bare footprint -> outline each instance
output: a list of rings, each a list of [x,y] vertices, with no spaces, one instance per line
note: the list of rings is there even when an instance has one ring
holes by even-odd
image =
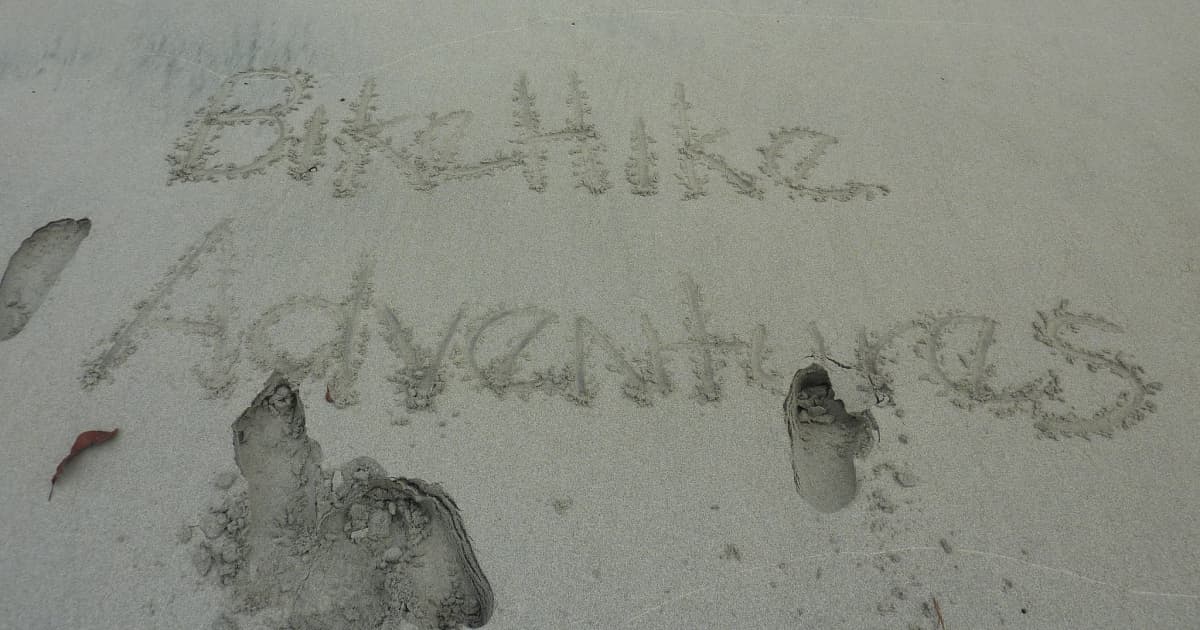
[[[827,371],[815,363],[797,371],[783,405],[791,447],[791,459],[797,491],[812,507],[823,513],[835,512],[849,504],[856,496],[858,485],[854,459],[865,455],[873,445],[872,431],[877,426],[869,410],[853,414],[846,411],[844,403],[836,398]]]
[[[20,333],[42,303],[63,270],[73,257],[80,244],[90,231],[91,221],[86,218],[80,220],[66,219],[54,221],[40,228],[24,241],[10,259],[0,284],[0,341],[9,339]]]

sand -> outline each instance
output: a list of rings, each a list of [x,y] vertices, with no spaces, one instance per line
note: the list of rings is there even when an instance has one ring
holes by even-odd
[[[999,628],[1191,628],[1200,613],[1197,370],[1192,362],[1200,311],[1197,100],[1192,78],[1196,19],[1189,3],[1083,3],[848,2],[634,5],[337,3],[43,3],[14,10],[0,23],[0,147],[0,352],[1,496],[0,628]],[[50,477],[80,432],[116,428],[119,435],[68,462],[47,501]]]

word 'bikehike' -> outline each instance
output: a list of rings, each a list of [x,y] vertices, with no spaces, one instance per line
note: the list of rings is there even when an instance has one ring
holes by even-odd
[[[566,101],[568,120],[563,128],[545,129],[528,79],[523,71],[516,80],[512,100],[515,133],[509,150],[498,150],[488,158],[465,162],[459,158],[461,143],[475,115],[464,109],[422,116],[411,114],[379,119],[375,80],[367,79],[333,140],[342,157],[333,170],[334,197],[352,196],[366,187],[366,167],[381,156],[412,189],[430,191],[443,183],[475,179],[511,171],[518,172],[532,191],[543,192],[548,185],[552,146],[564,147],[576,186],[598,195],[614,187],[605,158],[608,148],[592,120],[587,92],[575,71],[568,74]],[[310,73],[261,68],[231,75],[190,122],[169,157],[171,181],[216,181],[219,177],[248,179],[285,160],[290,178],[308,182],[324,167],[329,119],[324,105],[317,105],[304,121],[302,134],[294,134],[286,118],[310,97],[314,83]],[[675,175],[684,199],[693,199],[708,193],[710,172],[720,176],[737,194],[762,200],[767,186],[782,188],[794,199],[849,201],[860,196],[869,200],[889,192],[888,186],[855,181],[822,184],[810,181],[826,149],[838,142],[837,137],[800,126],[779,128],[768,134],[756,173],[740,168],[714,149],[713,142],[727,134],[725,130],[701,131],[693,121],[683,83],[675,84],[670,105],[677,161]],[[661,163],[654,146],[657,142],[642,115],[632,120],[624,175],[631,194],[647,196],[659,194]],[[218,162],[220,134],[254,123],[272,128],[274,138],[264,151],[242,163]],[[240,87],[263,81],[283,81],[282,102],[254,109],[236,103]],[[406,140],[389,133],[409,131]],[[246,132],[245,140],[258,141],[253,132]]]

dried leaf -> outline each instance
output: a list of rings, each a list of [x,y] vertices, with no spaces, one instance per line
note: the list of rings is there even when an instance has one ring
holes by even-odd
[[[106,442],[113,439],[119,430],[115,428],[111,431],[94,430],[82,432],[78,435],[67,456],[63,458],[57,467],[54,475],[51,480],[51,487],[48,502],[52,496],[54,484],[63,472],[64,466],[84,450],[92,446]]]
[[[327,386],[325,397],[326,402],[332,404],[335,402],[331,394],[331,389]]]

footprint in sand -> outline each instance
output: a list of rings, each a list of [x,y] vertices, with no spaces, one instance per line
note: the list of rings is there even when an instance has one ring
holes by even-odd
[[[784,405],[784,410],[791,447],[791,459],[797,491],[812,507],[823,513],[835,512],[849,504],[855,497],[858,485],[854,459],[864,457],[873,445],[872,432],[877,426],[869,410],[856,413],[847,412],[844,403],[836,398],[827,371],[816,363],[796,371]]]
[[[479,565],[456,504],[440,486],[415,479],[388,477],[382,465],[367,457],[357,457],[335,471],[321,469],[321,446],[307,436],[304,411],[297,388],[278,373],[271,376],[250,407],[233,424],[235,461],[245,481],[245,495],[234,512],[245,515],[245,526],[229,529],[209,528],[199,549],[201,573],[217,562],[222,582],[232,588],[232,603],[222,619],[232,619],[235,614],[259,614],[279,620],[292,630],[361,630],[390,627],[402,619],[423,629],[479,627],[488,622],[494,609],[492,589]]]
[[[42,303],[62,271],[72,258],[80,244],[90,231],[91,223],[88,218],[78,220],[66,219],[54,221],[35,231],[31,236],[24,240],[10,259],[0,284],[0,341],[12,338],[22,330]]]

